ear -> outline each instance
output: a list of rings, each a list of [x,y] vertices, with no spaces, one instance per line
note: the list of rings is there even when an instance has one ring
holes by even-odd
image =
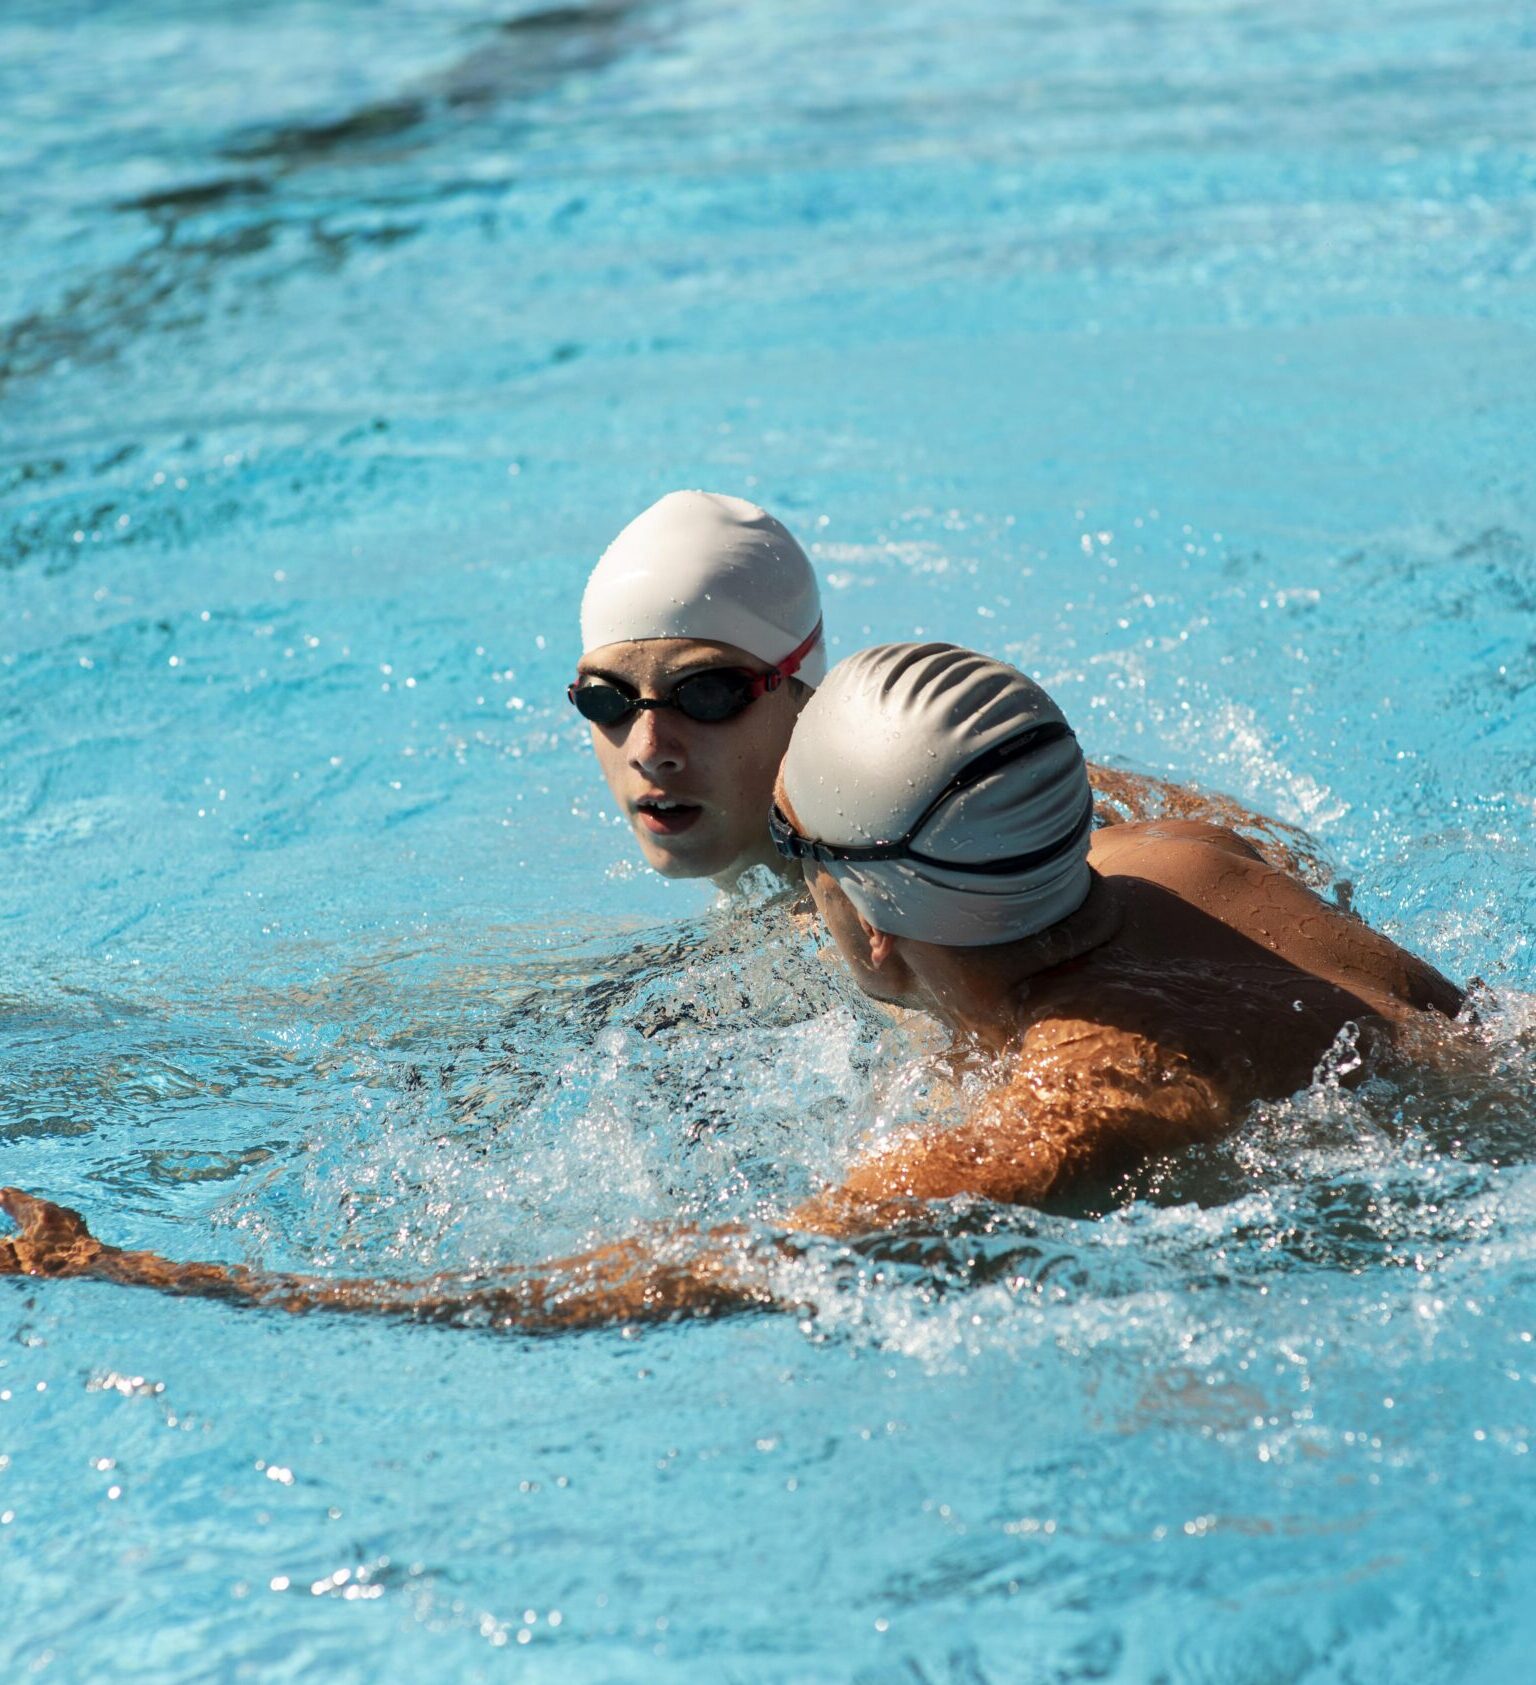
[[[879,930],[860,914],[858,921],[868,943],[871,969],[878,970],[888,963],[895,951],[895,938],[886,932]]]

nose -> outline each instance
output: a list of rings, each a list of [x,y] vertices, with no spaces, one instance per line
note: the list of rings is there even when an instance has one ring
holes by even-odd
[[[654,778],[683,770],[686,760],[683,741],[673,709],[664,708],[636,712],[626,745],[630,764],[649,778]]]

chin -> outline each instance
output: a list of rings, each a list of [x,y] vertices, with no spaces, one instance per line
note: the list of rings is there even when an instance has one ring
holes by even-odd
[[[880,973],[864,968],[855,971],[855,980],[861,991],[870,998],[887,1005],[905,1007],[911,1005],[905,991],[886,984]]]
[[[710,876],[712,871],[708,864],[667,855],[658,856],[648,854],[645,859],[649,867],[659,875],[669,879],[684,880]]]
[[[720,851],[693,850],[686,852],[675,852],[657,847],[650,838],[641,839],[641,852],[646,864],[659,875],[669,879],[685,880],[713,876],[725,868],[716,862],[716,856]]]

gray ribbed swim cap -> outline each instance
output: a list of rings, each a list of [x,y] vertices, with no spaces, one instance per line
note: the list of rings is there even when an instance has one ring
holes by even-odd
[[[783,787],[805,837],[838,847],[908,840],[921,859],[826,862],[826,868],[862,915],[880,931],[953,946],[979,946],[1031,936],[1073,913],[1087,896],[1091,796],[1082,752],[1051,697],[1016,668],[950,644],[903,644],[867,649],[839,662],[801,713],[782,766]],[[966,785],[963,774],[980,761],[978,781]],[[963,787],[945,798],[945,791],[958,777]]]
[[[738,498],[698,491],[676,491],[662,498],[623,529],[604,554],[588,580],[581,608],[582,645],[586,652],[616,642],[673,637],[707,640],[735,645],[768,664],[779,664],[814,631],[821,617],[815,573],[801,548],[784,526],[758,506]],[[814,687],[826,671],[824,640],[818,639],[794,676]]]

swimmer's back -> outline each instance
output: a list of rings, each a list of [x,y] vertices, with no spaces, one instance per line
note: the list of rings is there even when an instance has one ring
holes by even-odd
[[[1192,960],[1252,977],[1264,970],[1263,954],[1272,956],[1276,970],[1308,977],[1351,996],[1372,1013],[1393,1022],[1428,1009],[1453,1018],[1462,1005],[1462,992],[1431,965],[1324,901],[1291,876],[1266,863],[1246,841],[1223,828],[1194,821],[1155,821],[1110,827],[1095,836],[1089,862],[1104,879],[1132,891],[1137,883],[1170,892],[1194,917],[1156,896],[1127,896],[1137,914],[1125,938],[1154,957],[1160,943]]]

